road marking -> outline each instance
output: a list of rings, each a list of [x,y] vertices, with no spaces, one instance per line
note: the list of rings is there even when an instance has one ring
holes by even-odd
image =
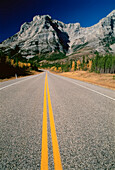
[[[96,93],[103,96],[112,100],[115,100],[115,99],[111,97],[97,91],[92,89],[79,84],[75,82],[72,82],[75,84],[86,89]]]
[[[40,75],[42,74],[37,75],[29,77],[31,76],[28,77],[30,78],[23,78],[25,79],[11,84],[3,87],[1,88],[0,89],[1,90],[2,90],[13,85],[18,84],[29,79],[35,78],[36,77]]]
[[[48,151],[47,136],[47,107],[46,92],[46,83],[47,77],[45,77],[45,81],[44,94],[44,99],[43,114],[43,119],[42,134],[42,145],[41,160],[41,170],[48,170]]]
[[[53,74],[54,76],[64,79],[64,80],[71,82],[71,83],[75,84],[83,88],[87,89],[87,90],[89,90],[112,100],[115,101],[115,98],[113,98],[104,94],[92,89],[84,86],[84,85],[81,85],[75,82],[70,81],[69,78],[66,79],[66,77],[61,77],[61,76],[55,75]],[[52,74],[52,73],[51,73]],[[80,81],[80,80],[79,81]]]
[[[47,89],[48,99],[49,113],[50,124],[51,132],[52,141],[53,151],[54,164],[55,170],[62,170],[61,158],[60,155],[58,143],[56,132],[54,120],[52,108],[50,96],[48,84],[48,79],[47,81]],[[47,73],[46,75],[46,80],[47,78]]]

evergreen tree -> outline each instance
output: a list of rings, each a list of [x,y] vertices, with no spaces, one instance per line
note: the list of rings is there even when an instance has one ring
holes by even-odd
[[[83,56],[83,64],[85,64],[85,56]]]
[[[75,64],[74,71],[78,70],[77,69],[77,62],[75,60]]]
[[[1,63],[5,63],[6,62],[6,58],[5,54],[1,51],[0,52],[0,61]]]
[[[115,73],[115,56],[112,57],[112,62],[111,73]]]
[[[110,73],[112,66],[112,55],[111,54],[109,55],[108,56],[106,60],[105,67],[106,73],[109,72]]]
[[[99,53],[97,53],[94,61],[95,63],[94,62],[95,66],[95,71],[99,70],[98,69],[99,60],[100,58]]]
[[[98,64],[99,72],[103,72],[104,67],[103,64],[103,57],[101,56],[98,62]]]
[[[95,70],[95,58],[93,59],[92,60],[91,72],[94,72]]]
[[[72,67],[72,58],[70,61],[70,70]]]

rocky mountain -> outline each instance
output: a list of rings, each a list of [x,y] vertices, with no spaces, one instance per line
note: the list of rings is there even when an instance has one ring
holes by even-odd
[[[114,10],[108,15],[102,19],[96,24],[90,27],[82,27],[81,28],[80,23],[76,23],[64,24],[64,23],[57,20],[53,20],[50,15],[36,16],[35,16],[31,22],[26,22],[21,26],[20,31],[13,36],[7,39],[0,44],[0,48],[4,48],[8,50],[12,48],[14,49],[17,44],[20,48],[20,51],[22,55],[26,56],[30,55],[34,55],[40,53],[47,53],[55,51],[59,51],[63,52],[67,54],[71,54],[76,51],[85,47],[90,48],[95,51],[96,50],[102,53],[111,52],[115,53],[115,10]]]

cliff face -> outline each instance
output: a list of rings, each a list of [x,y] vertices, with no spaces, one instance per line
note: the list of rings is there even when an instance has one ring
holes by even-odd
[[[52,20],[52,18],[48,15],[38,16],[40,15],[33,17],[33,21],[24,23],[21,27],[19,32],[17,33],[13,36],[2,42],[0,46],[1,47],[6,47],[7,49],[14,48],[17,44],[20,48],[20,52],[24,55],[33,55],[37,53],[43,53],[52,52],[58,50],[67,53],[72,53],[76,51],[77,49],[85,47],[89,47],[100,52],[104,53],[107,51],[114,52],[115,46],[115,10],[108,15],[97,23],[96,25],[89,27],[85,28],[81,27],[79,23],[71,24],[65,24],[62,22],[56,20]]]
[[[107,44],[109,48],[113,42],[115,45],[115,10],[114,10],[106,17],[99,21],[100,22],[95,25],[90,27],[84,28],[79,26],[81,25],[79,23],[73,24],[67,24],[65,27],[65,31],[68,33],[70,42],[69,47],[70,45],[70,52],[73,52],[71,51],[76,50],[81,44],[81,47],[87,46],[92,48],[100,52],[106,52],[106,50],[110,50],[111,49],[107,49]]]

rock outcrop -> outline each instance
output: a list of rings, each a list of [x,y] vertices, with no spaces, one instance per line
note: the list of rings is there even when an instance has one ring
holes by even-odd
[[[39,16],[40,15],[33,17],[33,21],[24,23],[21,27],[19,32],[17,33],[13,36],[4,41],[0,44],[0,48],[5,47],[6,49],[15,48],[16,44],[20,47],[20,51],[23,55],[27,56],[28,55],[34,55],[37,53],[46,53],[50,52],[57,51],[57,50],[69,54],[74,52],[81,48],[88,47],[103,53],[108,52],[114,52],[115,46],[115,10],[112,11],[112,12],[93,26],[84,28],[80,26],[80,23],[68,24],[64,24],[64,23],[57,20],[52,20],[51,16],[47,15]]]

